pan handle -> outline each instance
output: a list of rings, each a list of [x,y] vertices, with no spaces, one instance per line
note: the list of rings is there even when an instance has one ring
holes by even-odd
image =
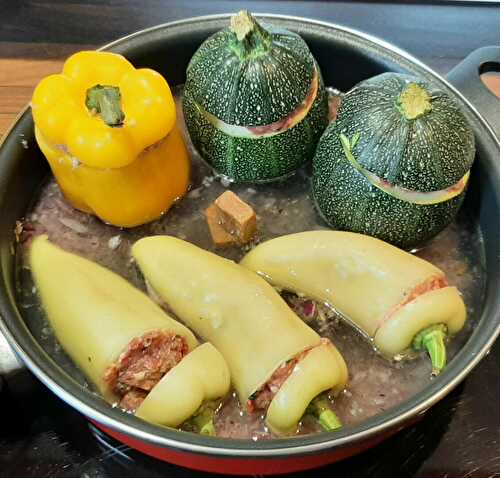
[[[454,85],[480,112],[494,130],[498,138],[500,138],[500,99],[489,90],[480,78],[480,74],[490,71],[500,71],[500,46],[488,46],[476,50],[471,53],[460,63],[451,70],[447,76],[448,81]]]

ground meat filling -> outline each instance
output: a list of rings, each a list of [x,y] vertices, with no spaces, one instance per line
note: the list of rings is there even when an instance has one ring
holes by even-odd
[[[440,289],[449,286],[445,276],[432,276],[416,286],[412,290],[408,292],[405,298],[398,304],[391,309],[389,311],[379,322],[377,330],[388,321],[392,319],[395,314],[403,307],[425,294],[434,290]]]
[[[119,357],[117,361],[110,366],[106,372],[104,378],[111,388],[120,398],[119,407],[129,411],[135,411],[146,397],[148,393],[170,369],[177,365],[188,352],[188,346],[184,337],[161,331],[152,331],[133,339]]]
[[[428,279],[422,283],[418,285],[412,290],[408,296],[400,305],[401,307],[411,302],[420,296],[428,292],[442,288],[447,287],[448,283],[446,277],[442,276],[436,276]]]
[[[419,284],[411,290],[401,303],[398,304],[389,311],[381,322],[383,323],[390,319],[397,311],[409,303],[413,301],[419,297],[431,291],[449,286],[446,277],[442,276],[434,276],[429,278],[423,282]]]
[[[252,394],[247,403],[247,410],[249,414],[260,410],[266,410],[277,393],[283,384],[291,374],[294,368],[299,361],[303,359],[310,350],[310,348],[292,359],[285,362],[278,368],[275,371],[269,379],[259,390]]]
[[[131,411],[135,411],[141,404],[147,396],[147,392],[138,388],[133,388],[122,397],[119,403],[120,408],[124,410]]]

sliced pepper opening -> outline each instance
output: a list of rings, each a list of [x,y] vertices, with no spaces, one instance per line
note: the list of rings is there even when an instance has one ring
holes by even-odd
[[[309,350],[308,349],[297,356],[281,364],[262,387],[254,392],[248,399],[247,404],[247,413],[253,413],[258,410],[266,410],[283,384],[291,374],[296,364],[306,355]]]
[[[379,327],[385,322],[391,318],[398,310],[410,303],[419,298],[423,295],[432,291],[439,289],[444,288],[448,286],[448,281],[444,275],[440,276],[436,275],[428,278],[422,282],[418,284],[411,290],[407,293],[405,298],[398,304],[391,309],[386,315],[382,321],[379,325]]]
[[[128,411],[135,411],[153,388],[167,372],[180,362],[190,351],[185,338],[181,336],[162,331],[151,331],[133,339],[122,353],[116,362],[109,367],[105,374],[105,380],[116,395],[120,397],[119,407]]]
[[[270,405],[274,397],[291,374],[294,368],[310,351],[315,349],[313,348],[304,351],[297,356],[285,362],[278,368],[264,385],[250,396],[247,402],[247,412],[252,413],[258,410],[266,410]],[[318,396],[311,401],[305,413],[313,416],[326,431],[342,428],[341,422],[329,406],[329,400],[323,396]]]

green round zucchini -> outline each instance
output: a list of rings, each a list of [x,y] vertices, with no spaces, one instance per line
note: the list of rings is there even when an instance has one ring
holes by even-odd
[[[186,123],[191,139],[203,158],[219,173],[237,182],[265,182],[285,177],[312,158],[317,143],[328,122],[328,99],[319,68],[303,39],[298,35],[283,29],[271,27],[263,28],[248,12],[244,11],[231,18],[231,26],[213,35],[202,44],[189,63],[183,99],[183,109]]]
[[[452,99],[425,81],[401,74],[386,73],[360,83],[344,96],[335,122],[329,125],[319,142],[313,162],[312,191],[316,207],[324,219],[331,227],[371,235],[404,248],[415,246],[435,236],[453,220],[463,201],[471,167],[475,153],[474,136],[463,114]]]

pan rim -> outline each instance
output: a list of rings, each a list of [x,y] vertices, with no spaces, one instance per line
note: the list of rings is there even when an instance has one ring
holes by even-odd
[[[347,430],[359,430],[353,433],[322,433],[314,435],[258,442],[219,438],[209,438],[158,427],[121,413],[114,418],[109,413],[110,407],[101,400],[82,395],[80,386],[80,394],[71,393],[52,377],[36,362],[44,356],[33,357],[20,347],[1,317],[0,330],[18,355],[28,367],[42,382],[62,399],[81,413],[103,425],[148,443],[196,453],[234,457],[272,457],[319,452],[361,442],[384,432],[395,429],[416,415],[420,415],[441,399],[463,380],[487,353],[500,333],[500,321],[499,312],[494,313],[496,320],[496,325],[489,337],[478,344],[473,344],[478,351],[467,361],[467,365],[445,381],[446,369],[441,377],[408,400]],[[346,27],[328,22],[294,16],[271,14],[254,14],[258,17],[296,22],[296,24],[317,26],[346,33],[371,43],[412,63],[440,82],[444,83],[469,110],[484,129],[489,132],[490,138],[500,150],[500,141],[476,108],[455,88],[430,68],[408,53],[374,36]],[[190,24],[229,18],[231,14],[215,14],[168,22],[137,31],[113,41],[99,48],[99,50],[109,50],[131,39],[159,30]],[[28,104],[20,113],[0,142],[0,148],[30,109]],[[11,311],[5,311],[2,303],[2,312],[19,314],[15,305],[16,301],[11,297],[5,297],[10,303]],[[483,310],[480,322],[486,317],[487,313]],[[421,395],[415,406],[409,406]],[[459,355],[467,348],[467,344],[459,351]],[[27,331],[31,341],[38,343]],[[472,340],[476,333],[475,331],[467,342]],[[443,385],[435,386],[442,381]]]

